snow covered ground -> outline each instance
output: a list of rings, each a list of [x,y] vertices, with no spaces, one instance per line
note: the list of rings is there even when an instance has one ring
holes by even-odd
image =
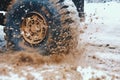
[[[88,35],[87,39],[85,35],[85,40],[83,41],[88,41],[92,43],[95,42],[93,43],[100,44],[107,44],[105,43],[118,46],[119,43],[120,45],[120,33],[119,35],[120,31],[120,10],[117,9],[120,7],[120,3],[113,2],[109,2],[107,3],[94,3],[86,4],[85,7],[86,17],[87,15],[86,20],[86,22],[85,22],[89,30],[87,30]]]
[[[108,75],[111,75],[117,78],[109,79],[104,79],[107,80],[120,80],[120,44],[120,18],[119,13],[120,15],[120,10],[117,9],[120,7],[120,3],[112,2],[108,2],[106,3],[89,3],[85,5],[86,19],[85,23],[81,23],[81,25],[83,25],[85,29],[83,35],[81,35],[83,43],[87,43],[87,49],[82,60],[82,62],[84,58],[85,62],[82,63],[86,63],[87,66],[91,66],[93,68],[104,71],[108,73]]]
[[[0,64],[0,80],[120,80],[120,35],[120,15],[119,17],[120,12],[119,7],[120,9],[120,3],[112,2],[108,2],[110,3],[85,3],[85,8],[86,18],[85,22],[83,22],[81,23],[81,27],[84,31],[84,33],[79,37],[83,40],[81,41],[80,39],[80,44],[86,44],[85,50],[84,54],[74,60],[75,62],[68,62],[66,61],[59,64],[49,63],[50,64],[46,63],[39,66],[41,67],[31,67],[34,65],[28,66],[18,67],[15,65],[9,65],[5,63]],[[1,33],[0,35],[1,39],[0,40],[3,40],[3,34],[2,29],[3,31],[3,26],[0,26]],[[73,63],[77,62],[77,64],[75,64]]]

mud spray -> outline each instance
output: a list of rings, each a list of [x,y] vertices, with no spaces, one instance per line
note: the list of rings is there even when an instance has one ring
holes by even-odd
[[[81,55],[84,51],[84,49],[82,49],[78,51],[74,51],[73,53],[65,54],[61,54],[57,55],[59,54],[55,54],[48,56],[43,56],[39,54],[35,51],[31,52],[33,53],[27,51],[15,52],[10,51],[4,54],[1,54],[0,57],[0,63],[5,63],[14,65],[18,66],[31,65],[31,66],[33,65],[37,66],[45,64],[55,64],[68,63],[74,65],[76,65],[76,62],[78,58],[79,60]]]
[[[79,43],[79,44],[76,45],[80,45],[76,47],[78,48],[74,47],[70,50],[68,54],[61,53],[59,54],[54,54],[47,56],[40,55],[37,50],[28,48],[24,51],[17,52],[13,51],[9,51],[5,53],[1,54],[0,55],[0,63],[4,63],[11,64],[18,66],[31,65],[31,66],[35,65],[40,66],[38,65],[49,64],[55,64],[68,63],[73,65],[77,65],[75,64],[79,62],[76,62],[80,59],[81,55],[84,51],[85,50],[85,46]],[[73,40],[72,45],[73,47],[75,42],[76,44],[76,40]],[[75,34],[76,34],[76,32],[72,33]],[[80,42],[79,40],[78,42]]]

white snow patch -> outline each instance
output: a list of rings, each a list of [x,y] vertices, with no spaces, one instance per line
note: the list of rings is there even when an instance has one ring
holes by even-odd
[[[18,74],[12,72],[8,72],[7,71],[8,75],[0,75],[0,80],[15,80],[13,79],[18,80],[27,80],[26,77],[22,76],[21,76]],[[6,67],[6,69],[7,69],[7,68]]]
[[[97,21],[97,23],[104,22],[106,24],[111,25],[112,23],[112,25],[116,23],[118,24],[119,21],[120,23],[120,18],[119,13],[120,15],[120,10],[118,10],[120,6],[120,3],[112,2],[109,2],[105,3],[86,3],[85,6],[85,12],[87,16],[86,19],[88,19],[85,21],[88,21],[89,17],[88,16],[91,16],[93,18],[97,17],[100,19],[94,21]]]
[[[80,72],[83,78],[83,80],[88,80],[92,79],[93,80],[93,77],[95,79],[100,78],[100,80],[111,80],[113,78],[109,76],[108,77],[107,73],[104,72],[99,70],[94,69],[90,67],[86,68],[82,68],[81,66],[78,66],[77,71]],[[101,79],[104,77],[106,79]]]
[[[31,72],[30,74],[35,77],[33,78],[36,80],[43,80],[43,78],[39,72]]]
[[[6,13],[5,11],[0,11],[0,14],[1,12],[4,16]]]
[[[3,32],[4,26],[0,25],[0,39],[2,39],[3,40],[5,33]]]
[[[107,53],[97,52],[96,51],[95,56],[103,60],[112,60],[110,61],[120,62],[120,54]]]

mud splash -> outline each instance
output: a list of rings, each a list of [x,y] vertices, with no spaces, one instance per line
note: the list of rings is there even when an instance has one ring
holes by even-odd
[[[67,54],[61,53],[52,54],[47,56],[45,56],[41,55],[39,51],[36,49],[31,48],[24,46],[26,45],[21,44],[20,46],[21,46],[26,50],[18,52],[14,51],[8,51],[5,53],[1,53],[0,56],[0,63],[5,63],[14,65],[19,66],[24,66],[28,65],[32,66],[35,65],[37,66],[45,64],[61,64],[61,63],[65,64],[78,65],[78,63],[80,60],[81,56],[84,52],[86,47],[86,45],[81,43],[80,40],[81,40],[80,37],[79,35],[79,37],[72,40],[70,44],[73,44],[69,47],[70,49],[70,50]],[[81,30],[78,32],[76,32],[72,29],[73,34],[78,36],[78,34],[82,34],[84,32],[80,32],[86,30],[81,28],[80,28],[77,30]],[[73,47],[77,45],[78,45],[77,47]],[[75,41],[78,40],[78,43]]]
[[[0,54],[0,63],[3,63],[12,64],[17,66],[32,65],[30,66],[35,65],[50,64],[55,64],[68,63],[74,65],[76,64],[76,59],[80,59],[81,54],[85,51],[84,50],[83,45],[80,49],[79,47],[79,50],[74,49],[73,51],[68,54],[55,54],[47,56],[40,55],[37,51],[33,50],[31,51],[33,52],[27,51],[23,51],[19,52],[11,51],[5,52],[7,53]]]

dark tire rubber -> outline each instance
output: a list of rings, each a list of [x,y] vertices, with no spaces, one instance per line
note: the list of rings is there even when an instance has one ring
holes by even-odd
[[[77,43],[77,37],[76,30],[79,25],[79,21],[77,23],[77,19],[79,20],[78,15],[76,18],[77,11],[74,5],[74,4],[66,4],[67,2],[68,1],[71,3],[72,3],[72,0],[37,0],[17,0],[13,5],[12,3],[11,9],[10,7],[6,16],[6,26],[4,30],[5,34],[6,34],[5,38],[7,42],[7,46],[9,49],[16,50],[22,50],[26,49],[23,46],[23,45],[34,49],[34,48],[39,50],[41,54],[46,55],[57,53],[65,53],[67,54],[71,49],[77,47],[73,45]],[[28,13],[32,13],[30,12],[37,12],[43,15],[46,20],[47,21],[49,26],[46,37],[45,37],[43,41],[38,44],[31,44],[25,41],[22,36],[21,34],[20,27],[22,20]],[[72,10],[70,9],[73,8]],[[20,45],[23,44],[22,46]]]

